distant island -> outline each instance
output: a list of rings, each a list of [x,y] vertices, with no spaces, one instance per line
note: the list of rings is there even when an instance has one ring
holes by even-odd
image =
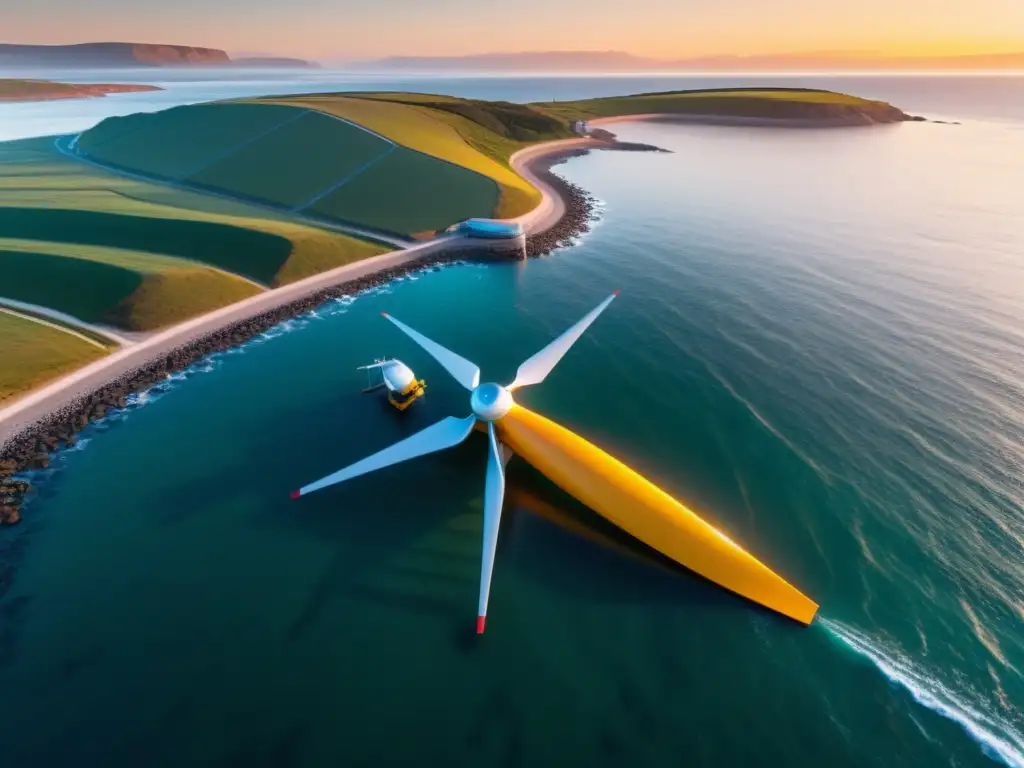
[[[529,52],[486,53],[460,56],[396,56],[349,64],[353,68],[364,70],[406,71],[513,72],[549,71],[582,72],[706,72],[859,71],[1024,70],[1024,52],[951,56],[891,56],[860,52],[827,51],[819,52],[800,52],[744,56],[728,54],[671,59],[645,57],[619,51],[549,51]]]
[[[61,83],[44,80],[0,79],[0,102],[90,98],[102,97],[112,93],[160,91],[164,89],[156,86],[140,84],[83,84]]]
[[[281,57],[256,57],[233,60],[225,50],[202,47],[124,42],[97,42],[66,45],[32,45],[0,44],[0,69],[8,67],[60,68],[167,67],[189,66],[210,67],[229,66],[271,68],[293,68],[316,67],[320,65],[300,59]]]

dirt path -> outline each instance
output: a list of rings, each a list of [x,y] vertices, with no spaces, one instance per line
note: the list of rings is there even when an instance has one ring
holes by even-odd
[[[0,296],[0,311],[7,310],[12,314],[26,313],[33,316],[29,319],[37,320],[41,318],[49,318],[63,324],[60,329],[72,332],[77,328],[87,330],[120,346],[128,346],[134,343],[130,338],[121,335],[113,329],[88,323],[70,315],[48,308]],[[87,339],[93,343],[97,343],[95,339]]]

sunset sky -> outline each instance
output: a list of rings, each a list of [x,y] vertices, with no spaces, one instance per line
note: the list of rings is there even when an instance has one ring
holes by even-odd
[[[949,54],[1024,51],[1024,0],[718,0],[698,3],[690,0],[519,0],[507,2],[480,0],[130,0],[15,0],[3,14],[0,42],[50,44],[106,40],[175,43],[330,60],[356,59],[390,55],[450,55],[495,51],[546,50],[622,50],[655,57],[681,57],[717,53],[747,54],[828,50],[873,51],[888,54]]]

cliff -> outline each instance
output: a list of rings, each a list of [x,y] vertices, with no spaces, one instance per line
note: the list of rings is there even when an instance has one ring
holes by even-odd
[[[225,65],[231,62],[228,54],[224,50],[188,46],[117,42],[105,42],[68,45],[30,45],[0,44],[0,67],[67,67],[84,68],[117,67],[207,66]]]

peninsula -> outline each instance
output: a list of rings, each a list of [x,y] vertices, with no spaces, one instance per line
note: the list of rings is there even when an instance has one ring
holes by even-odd
[[[203,47],[125,42],[96,42],[65,45],[38,45],[0,44],[0,67],[34,67],[83,68],[185,66],[214,66],[229,63],[230,58],[224,50]]]
[[[159,91],[164,89],[153,85],[131,84],[78,84],[54,82],[46,80],[0,79],[0,102],[41,101],[47,100],[91,98],[101,97],[114,93]]]
[[[466,99],[430,94],[369,92],[292,95],[215,102],[108,119],[79,135],[0,143],[0,323],[0,358],[13,362],[0,375],[0,508],[0,517],[13,521],[25,481],[8,477],[26,468],[46,466],[50,451],[74,441],[75,432],[124,402],[126,396],[218,349],[233,346],[328,299],[392,279],[397,274],[442,260],[494,251],[457,224],[471,218],[502,219],[526,233],[526,254],[546,253],[589,226],[590,196],[548,170],[561,159],[596,149],[632,149],[598,126],[615,120],[668,119],[763,126],[861,126],[914,119],[889,104],[826,91],[763,89],[662,92],[582,101],[521,104]]]

